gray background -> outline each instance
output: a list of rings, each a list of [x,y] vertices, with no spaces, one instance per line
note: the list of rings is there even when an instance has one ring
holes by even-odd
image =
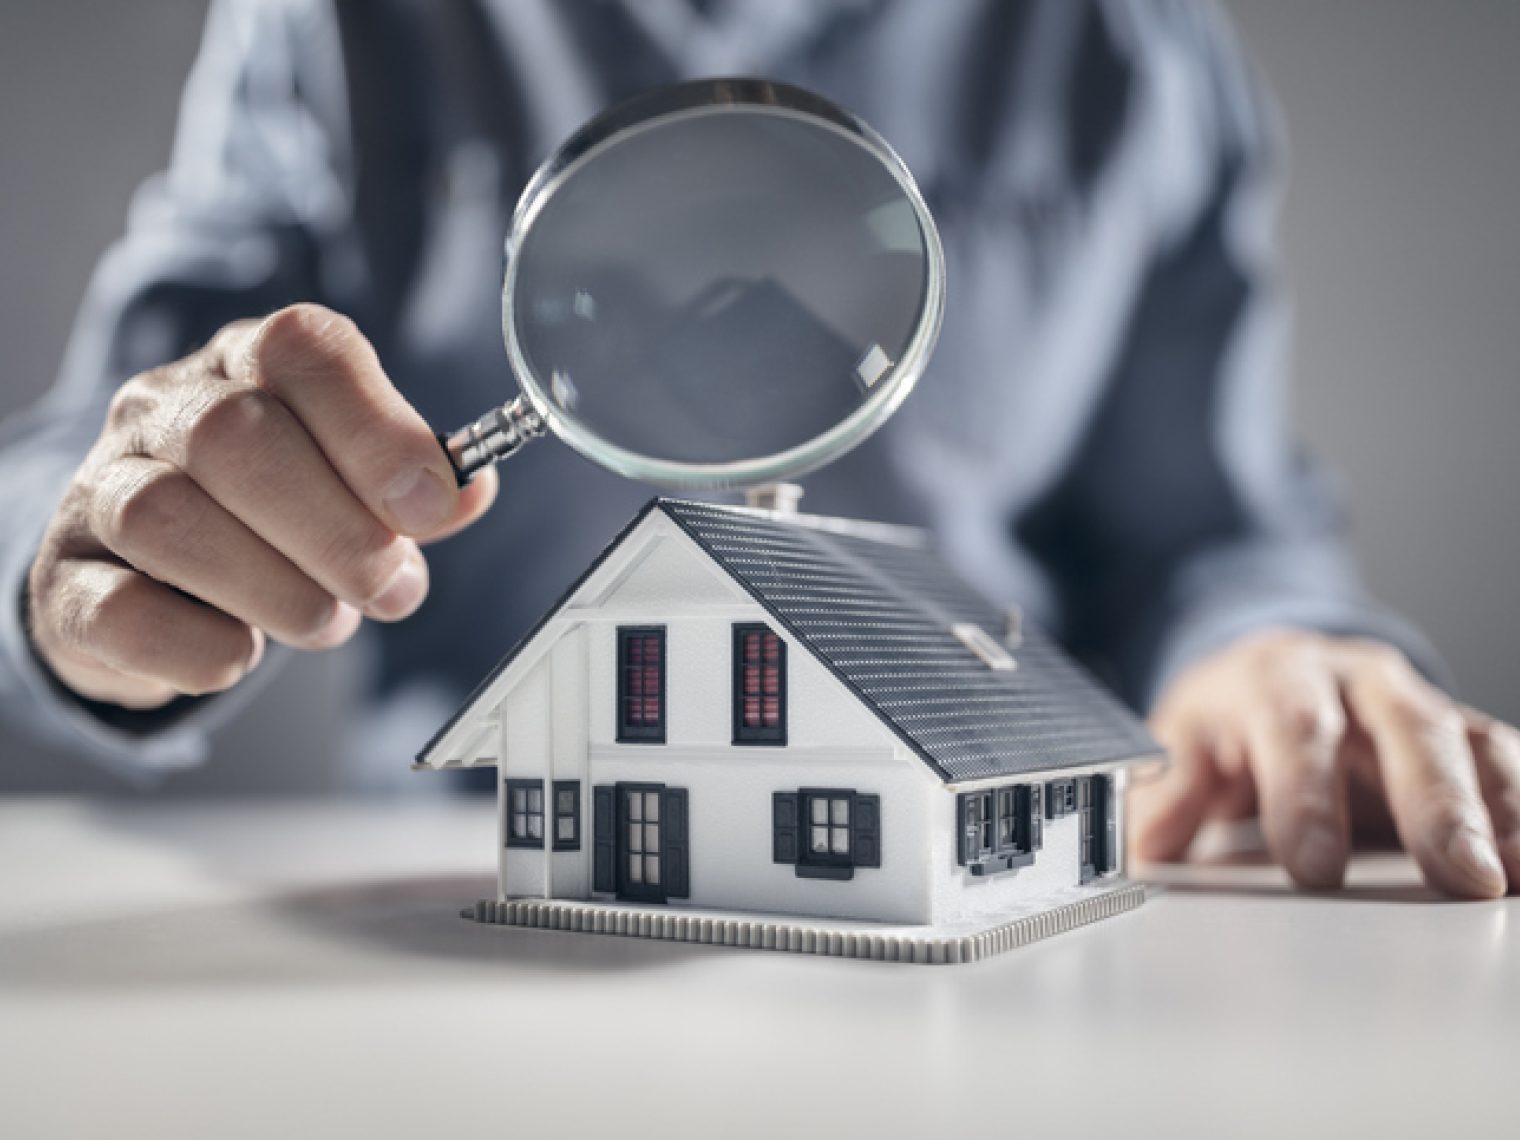
[[[1520,720],[1520,700],[1510,672],[1520,624],[1511,586],[1520,554],[1520,451],[1513,438],[1520,423],[1520,232],[1509,207],[1520,198],[1520,147],[1515,134],[1520,7],[1511,0],[1379,0],[1230,0],[1228,5],[1284,104],[1294,148],[1294,177],[1285,215],[1285,248],[1298,301],[1297,418],[1307,439],[1345,475],[1358,519],[1358,547],[1373,590],[1424,626],[1448,658],[1469,701],[1513,721]],[[0,415],[28,402],[49,383],[95,256],[120,229],[130,193],[167,155],[175,101],[197,38],[204,0],[77,0],[68,4],[7,0],[0,56]],[[353,684],[353,662],[298,661],[225,736],[215,771],[176,782],[184,790],[324,785],[331,776],[312,759],[332,753],[331,708]],[[56,761],[0,732],[0,788],[109,783],[68,761]]]

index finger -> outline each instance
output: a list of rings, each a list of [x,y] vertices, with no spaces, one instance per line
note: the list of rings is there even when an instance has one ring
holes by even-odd
[[[448,528],[460,508],[460,495],[453,469],[429,426],[393,386],[369,342],[348,318],[315,304],[298,304],[276,312],[256,326],[235,328],[223,345],[223,366],[232,380],[268,390],[294,413],[353,493],[380,521],[397,533],[420,537]]]
[[[1448,893],[1466,897],[1491,898],[1505,893],[1505,877],[1496,852],[1492,828],[1482,800],[1475,763],[1461,712],[1399,660],[1371,657],[1347,668],[1345,692],[1348,706],[1373,741],[1400,841],[1413,854],[1429,882]]]

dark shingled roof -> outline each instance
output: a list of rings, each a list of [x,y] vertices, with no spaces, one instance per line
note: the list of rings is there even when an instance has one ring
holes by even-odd
[[[954,623],[974,623],[999,639],[1006,616],[969,587],[930,548],[828,530],[743,510],[662,499],[657,504],[947,782],[1148,758],[1162,751],[1133,714],[1039,631],[1025,624],[1014,671],[991,670],[950,631]]]
[[[745,509],[658,498],[643,508],[556,606],[507,655],[418,756],[422,759],[600,564],[654,508],[666,514],[787,629],[944,780],[955,782],[1149,758],[1162,752],[1133,714],[1038,630],[1025,623],[1013,671],[992,670],[950,631],[955,623],[974,623],[996,638],[1003,631],[1005,615],[970,588],[927,545],[893,540],[884,530],[833,520],[786,520]]]

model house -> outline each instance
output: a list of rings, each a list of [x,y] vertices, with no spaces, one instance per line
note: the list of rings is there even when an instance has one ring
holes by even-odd
[[[500,770],[499,894],[466,913],[488,921],[924,961],[965,960],[1134,906],[1142,890],[1123,881],[1122,803],[1126,767],[1160,751],[1127,709],[1034,629],[1023,627],[973,592],[933,553],[917,530],[659,498],[647,505],[418,755],[422,770],[495,765]]]

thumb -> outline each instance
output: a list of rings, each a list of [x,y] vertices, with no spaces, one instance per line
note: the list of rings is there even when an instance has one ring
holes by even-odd
[[[495,467],[488,467],[479,471],[461,490],[454,510],[441,527],[421,537],[419,541],[424,544],[436,542],[458,533],[475,523],[492,505],[499,489],[499,479]]]

